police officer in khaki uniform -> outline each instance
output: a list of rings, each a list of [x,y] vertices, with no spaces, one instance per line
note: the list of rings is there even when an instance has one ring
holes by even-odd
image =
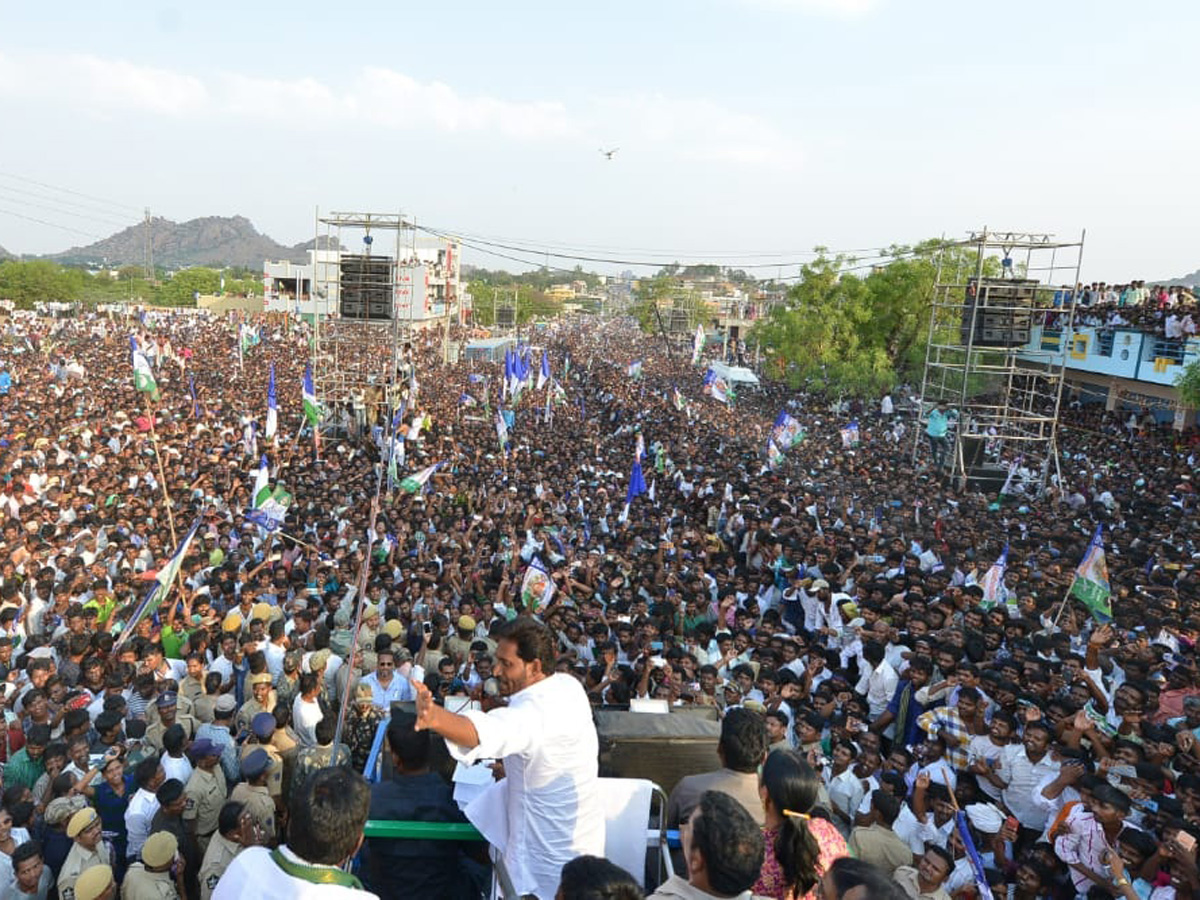
[[[85,807],[74,814],[68,822],[66,833],[74,842],[60,871],[57,884],[60,900],[75,900],[75,885],[82,873],[93,866],[110,865],[113,859],[110,845],[103,840],[101,819],[94,808]]]
[[[274,844],[276,835],[275,820],[276,808],[267,786],[267,781],[270,765],[270,758],[265,749],[260,747],[244,759],[241,765],[242,773],[246,780],[234,787],[230,799],[244,804],[261,831],[263,836],[263,843],[269,846]]]
[[[253,818],[242,803],[230,801],[221,808],[218,832],[214,834],[202,861],[199,875],[200,891],[200,900],[209,900],[221,876],[235,857],[244,847],[253,846],[259,843],[259,833]]]
[[[268,671],[248,676],[246,683],[253,695],[252,699],[246,701],[242,706],[237,716],[236,723],[239,731],[249,731],[254,717],[261,712],[270,712],[274,707],[276,699],[272,686],[272,676]]]
[[[271,761],[267,784],[271,797],[281,804],[284,769],[284,762],[282,753],[269,743],[275,732],[277,724],[273,714],[269,712],[260,712],[254,716],[250,726],[251,736],[241,748],[241,756],[243,760],[260,747],[268,753]]]
[[[74,891],[74,900],[114,900],[117,895],[117,888],[112,867],[103,864],[92,866],[80,875],[75,884]]]
[[[155,704],[158,714],[158,721],[147,726],[145,738],[146,743],[157,751],[162,751],[162,734],[173,724],[179,723],[184,729],[187,739],[192,739],[195,735],[198,723],[191,715],[180,713],[178,709],[178,698],[176,692],[168,691],[158,697]]]
[[[161,831],[151,834],[143,846],[139,861],[132,864],[126,874],[122,885],[121,900],[179,900],[184,895],[183,880],[183,864],[176,866],[177,875],[172,879],[171,868],[177,862],[177,838],[169,832]]]
[[[192,745],[190,751],[196,765],[185,787],[186,800],[183,816],[184,826],[195,835],[198,851],[203,856],[210,838],[218,828],[219,813],[227,798],[225,777],[219,765],[222,748],[206,738],[201,738]]]

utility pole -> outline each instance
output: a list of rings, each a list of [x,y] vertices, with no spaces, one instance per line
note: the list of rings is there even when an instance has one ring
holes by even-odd
[[[669,358],[673,359],[673,353],[670,341],[665,331],[657,298],[653,302],[653,308],[659,331],[663,339]]]
[[[149,285],[154,283],[154,276],[152,242],[152,220],[150,207],[145,207],[144,232],[144,257],[145,277]]]

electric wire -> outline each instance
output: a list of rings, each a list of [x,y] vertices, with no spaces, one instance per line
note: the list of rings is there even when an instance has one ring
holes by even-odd
[[[27,221],[65,231],[70,232],[97,239],[103,239],[102,235],[63,225],[27,215],[7,209],[0,208],[0,214],[7,215]]]
[[[724,250],[661,250],[539,240],[506,237],[431,226],[434,230],[477,241],[505,245],[528,252],[542,252],[546,249],[561,250],[603,251],[613,254],[629,253],[674,260],[689,258],[703,258],[710,261],[726,258],[739,259],[764,259],[779,260],[797,256],[817,256],[823,254],[855,254],[887,251],[890,247],[850,248],[842,249],[770,251],[752,252]],[[766,268],[772,265],[787,265],[783,262],[763,263]],[[662,265],[660,261],[654,261],[651,265]]]
[[[476,246],[480,244],[513,252],[532,253],[540,256],[584,262],[652,268],[662,267],[662,260],[641,260],[594,256],[580,253],[564,253],[543,248],[526,247],[478,238],[470,238]],[[812,260],[787,260],[769,263],[725,264],[724,268],[749,269],[776,269],[802,265]],[[419,229],[444,239],[457,238],[465,243],[461,233],[425,226],[418,226]],[[848,254],[842,251],[811,251],[817,255],[835,256]],[[889,248],[869,248],[885,254],[880,258],[885,258]]]
[[[533,267],[573,274],[575,270],[559,266],[547,265],[544,260],[515,256],[491,248],[502,245],[492,242],[487,246],[473,240],[428,226],[417,226],[419,230],[441,239],[456,239],[461,245],[485,254]],[[886,254],[868,262],[856,262],[838,267],[838,273],[851,273],[886,265],[891,262],[915,257],[965,243],[961,241],[943,241],[931,245]],[[781,282],[800,281],[803,276],[799,274],[794,276],[783,276],[765,280]],[[556,258],[564,258],[582,261],[597,261],[581,257],[558,254],[547,254]],[[515,251],[546,256],[535,250],[519,250]],[[634,265],[629,261],[605,261],[617,264]],[[635,263],[641,265],[655,266],[659,263]],[[779,268],[770,266],[766,268]]]
[[[98,216],[76,210],[38,202],[9,194],[9,189],[0,184],[0,200],[7,202],[35,208],[56,214],[96,222],[101,224],[126,228],[130,227],[133,223],[106,216]]]
[[[68,188],[47,183],[13,173],[0,171],[0,177],[16,180],[29,184],[95,201],[109,206],[142,213],[143,210],[138,207],[125,203],[95,196]]]
[[[42,191],[32,191],[4,183],[0,183],[0,190],[28,197],[35,201],[51,203],[65,207],[73,214],[78,210],[109,217],[115,220],[128,221],[129,213],[112,207],[103,207],[88,203],[84,203],[64,197],[48,194]]]

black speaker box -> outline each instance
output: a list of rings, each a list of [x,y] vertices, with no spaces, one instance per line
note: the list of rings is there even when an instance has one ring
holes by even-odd
[[[599,709],[594,713],[600,747],[600,773],[602,777],[644,778],[654,782],[669,794],[679,780],[686,775],[715,770],[721,765],[716,750],[721,730],[715,708],[690,708],[686,711],[663,714],[639,713]]]

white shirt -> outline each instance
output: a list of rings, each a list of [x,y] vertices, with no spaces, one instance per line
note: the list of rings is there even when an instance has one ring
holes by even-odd
[[[380,900],[375,893],[332,884],[316,884],[287,875],[271,858],[269,849],[261,847],[248,847],[237,854],[224,873],[212,893],[212,900],[240,900],[244,897],[254,897],[263,900]],[[305,865],[310,865],[291,852],[286,845],[281,845],[280,852],[290,860]]]
[[[1057,775],[1061,765],[1053,760],[1048,752],[1037,764],[1030,761],[1023,745],[1010,745],[1002,762],[1003,768],[1001,776],[1007,783],[1002,795],[1004,803],[1023,827],[1039,831],[1044,829],[1049,816],[1049,810],[1034,799],[1035,792],[1047,776]]]
[[[860,679],[858,690],[863,691],[863,684],[865,680],[865,691],[868,701],[871,719],[876,719],[885,711],[894,694],[899,681],[899,677],[895,669],[885,658],[865,679]]]
[[[465,712],[475,727],[480,741],[471,751],[449,742],[447,746],[455,758],[469,766],[479,759],[503,757],[506,778],[488,790],[507,790],[501,821],[484,819],[473,805],[466,813],[485,835],[507,832],[502,852],[517,894],[533,893],[542,900],[555,898],[563,864],[580,855],[605,855],[605,823],[598,783],[598,742],[589,702],[581,685],[570,675],[554,674],[512,695],[508,706],[487,712]]]
[[[167,779],[176,778],[186,785],[194,768],[186,755],[176,758],[167,753],[163,753],[160,760]]]
[[[150,835],[152,819],[159,808],[159,804],[154,793],[143,788],[139,788],[130,801],[125,814],[125,821],[128,839],[126,852],[128,859],[138,859],[143,845]]]
[[[313,747],[317,745],[315,734],[315,727],[323,717],[319,703],[315,701],[305,701],[301,695],[297,695],[293,701],[292,718],[292,725],[302,745],[306,747]]]
[[[266,644],[263,650],[269,672],[274,680],[281,675],[283,667],[283,660],[286,653],[286,648],[281,645],[270,642]]]

